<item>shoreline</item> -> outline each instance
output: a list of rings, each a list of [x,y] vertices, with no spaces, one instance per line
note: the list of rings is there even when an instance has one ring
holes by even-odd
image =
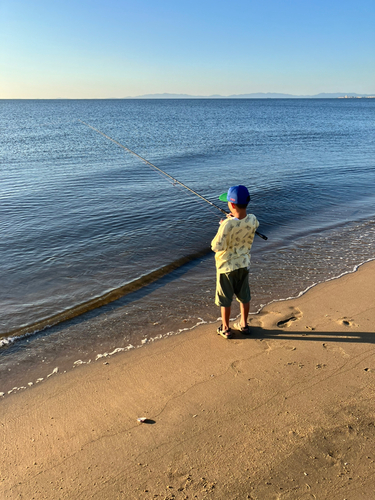
[[[116,356],[61,374],[54,374],[47,382],[1,400],[4,450],[1,489],[5,498],[105,498],[143,499],[160,498],[254,499],[349,498],[353,500],[370,498],[375,488],[373,447],[375,438],[373,399],[375,394],[375,308],[373,301],[375,261],[359,265],[356,271],[314,286],[300,297],[273,302],[251,317],[253,336],[246,338],[236,332],[235,339],[226,341],[214,333],[212,325],[201,325],[181,335],[175,335]],[[139,417],[146,417],[148,423],[137,423]]]
[[[0,400],[14,393],[31,388],[37,384],[44,382],[52,376],[58,373],[66,373],[82,365],[94,364],[98,361],[104,358],[110,358],[116,354],[128,352],[133,349],[138,349],[144,347],[149,344],[191,331],[202,325],[213,325],[222,319],[220,317],[211,321],[206,321],[197,316],[198,322],[190,326],[158,334],[153,337],[142,340],[140,344],[135,346],[130,343],[127,346],[115,347],[108,352],[106,351],[97,353],[91,358],[86,360],[78,359],[74,360],[70,366],[64,363],[62,370],[60,366],[51,366],[47,373],[40,373],[34,376],[34,380],[25,381],[19,386],[7,387],[9,388],[0,387]],[[351,271],[346,271],[337,276],[331,277],[322,282],[314,283],[296,295],[284,298],[275,299],[259,307],[258,310],[249,314],[250,321],[255,316],[261,314],[264,309],[273,304],[286,301],[298,299],[316,287],[343,277],[357,272],[361,267],[375,260],[375,258],[370,258],[359,264],[355,265]],[[40,334],[56,325],[51,325],[46,327],[39,331],[22,335],[9,344],[14,344],[31,336]],[[230,319],[233,322],[238,319],[239,314]],[[233,309],[237,308],[235,303]]]

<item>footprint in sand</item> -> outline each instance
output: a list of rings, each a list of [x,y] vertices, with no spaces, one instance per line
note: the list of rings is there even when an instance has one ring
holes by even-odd
[[[333,352],[337,352],[346,358],[350,357],[350,355],[346,353],[346,351],[342,348],[333,344],[322,343],[323,347],[323,348]]]
[[[353,320],[346,317],[344,317],[337,320],[337,323],[346,327],[354,327],[358,326]]]
[[[294,322],[302,318],[303,314],[302,313],[298,308],[293,308],[293,307],[289,309],[291,309],[291,313],[284,318],[285,319],[279,320],[276,325],[280,328],[286,328],[290,326]]]

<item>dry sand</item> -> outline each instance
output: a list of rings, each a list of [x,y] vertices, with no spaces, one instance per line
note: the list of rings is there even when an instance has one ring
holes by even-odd
[[[35,387],[0,400],[2,443],[0,498],[10,499],[281,499],[371,500],[375,498],[375,343],[375,262],[369,262],[354,273],[315,287],[300,298],[272,304],[252,318],[253,333],[250,339],[237,333],[233,340],[225,340],[214,333],[216,325],[205,325],[191,331],[91,365],[80,367],[69,373],[56,375]],[[147,417],[148,421],[138,424],[137,417]]]

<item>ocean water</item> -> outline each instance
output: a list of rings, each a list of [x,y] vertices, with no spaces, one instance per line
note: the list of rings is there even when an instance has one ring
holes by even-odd
[[[375,224],[375,99],[217,100],[194,100],[60,100],[0,101],[0,176],[0,256],[1,276],[0,299],[0,391],[18,383],[58,365],[69,369],[76,361],[87,362],[115,350],[141,346],[147,341],[191,327],[200,322],[216,320],[220,313],[213,303],[215,280],[214,258],[208,249],[221,217],[221,213],[79,121],[86,122],[126,146],[224,209],[217,197],[231,185],[247,184],[252,197],[249,209],[260,219],[259,231],[268,235],[268,242],[257,237],[253,245],[251,275],[252,313],[271,301],[298,295],[310,286],[353,270],[357,265],[374,258]]]

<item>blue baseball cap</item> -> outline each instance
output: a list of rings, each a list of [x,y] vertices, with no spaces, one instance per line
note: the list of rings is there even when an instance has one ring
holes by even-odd
[[[227,193],[223,193],[219,198],[220,201],[233,203],[237,205],[245,205],[249,203],[250,199],[250,195],[248,190],[245,186],[241,185],[236,185],[238,186],[233,186],[229,188]]]

